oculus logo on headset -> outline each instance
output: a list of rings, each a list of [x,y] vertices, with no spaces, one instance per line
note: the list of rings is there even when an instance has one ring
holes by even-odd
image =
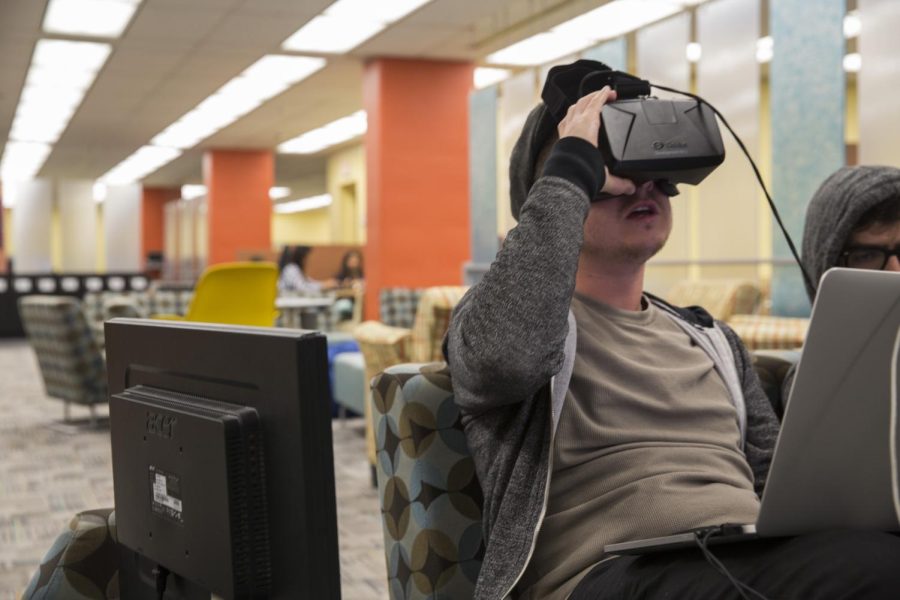
[[[651,146],[655,152],[660,153],[664,152],[669,153],[685,152],[687,150],[688,146],[687,142],[680,140],[674,140],[666,142],[658,140],[651,143]]]

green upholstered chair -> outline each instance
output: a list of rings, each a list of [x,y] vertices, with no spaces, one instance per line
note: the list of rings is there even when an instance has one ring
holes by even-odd
[[[81,302],[75,297],[32,295],[19,299],[19,308],[24,329],[37,358],[47,396],[63,400],[65,420],[69,421],[69,404],[74,403],[90,406],[92,424],[96,422],[95,405],[107,402],[107,389],[104,357],[97,339],[91,329],[81,307]]]

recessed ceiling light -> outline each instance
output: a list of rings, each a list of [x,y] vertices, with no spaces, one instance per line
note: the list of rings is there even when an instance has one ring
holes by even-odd
[[[43,29],[46,33],[111,38],[118,38],[128,25],[141,0],[50,0],[43,23]]]
[[[332,203],[332,198],[330,194],[324,194],[275,204],[272,209],[277,213],[286,214],[299,212],[322,208],[328,206]]]
[[[281,199],[286,197],[290,195],[291,191],[290,187],[278,186],[272,186],[269,191],[269,195],[270,199],[275,200]]]
[[[860,71],[862,62],[860,53],[851,53],[843,56],[843,67],[844,71],[851,73],[856,73]]]
[[[353,49],[385,28],[386,24],[382,22],[345,19],[337,18],[326,15],[320,15],[315,17],[281,44],[283,49],[288,50],[306,52],[343,53]]]
[[[282,49],[305,52],[344,53],[360,45],[390,25],[432,0],[380,0],[376,2],[369,0],[337,0],[319,15],[312,19],[283,42]]]
[[[319,128],[309,131],[283,143],[278,146],[278,151],[282,153],[311,154],[362,135],[367,131],[367,117],[365,111],[358,111],[348,116],[338,119]]]
[[[0,162],[0,180],[9,181],[32,179],[37,174],[52,149],[50,144],[44,143],[13,141],[8,141],[5,147],[3,156]]]
[[[695,0],[614,0],[534,36],[527,38],[491,54],[486,59],[488,63],[533,66],[541,65],[585,49],[602,41],[617,37],[651,23],[675,14],[699,2]]]
[[[701,58],[702,54],[702,48],[700,43],[695,42],[691,42],[687,44],[685,54],[687,61],[694,63],[698,62]]]
[[[473,79],[473,83],[476,89],[481,89],[492,85],[508,78],[511,74],[511,70],[489,67],[479,67],[474,70]]]
[[[845,38],[849,39],[854,38],[860,35],[862,26],[860,17],[858,11],[853,10],[847,13],[843,20],[843,33]]]
[[[771,61],[774,53],[774,42],[772,36],[766,36],[757,40],[756,51],[756,60],[760,63],[767,63]]]

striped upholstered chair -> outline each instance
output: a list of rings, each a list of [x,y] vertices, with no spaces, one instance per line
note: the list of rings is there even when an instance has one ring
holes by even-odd
[[[90,406],[92,424],[96,424],[95,405],[107,402],[107,388],[104,356],[83,312],[79,299],[71,297],[34,295],[22,297],[19,301],[20,314],[26,334],[37,358],[47,395],[62,400],[64,404],[64,418],[68,422],[70,403]]]

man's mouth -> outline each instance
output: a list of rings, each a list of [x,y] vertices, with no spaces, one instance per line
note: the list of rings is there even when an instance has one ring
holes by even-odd
[[[659,208],[654,201],[641,201],[632,206],[626,213],[626,219],[640,220],[649,218],[659,214]]]

